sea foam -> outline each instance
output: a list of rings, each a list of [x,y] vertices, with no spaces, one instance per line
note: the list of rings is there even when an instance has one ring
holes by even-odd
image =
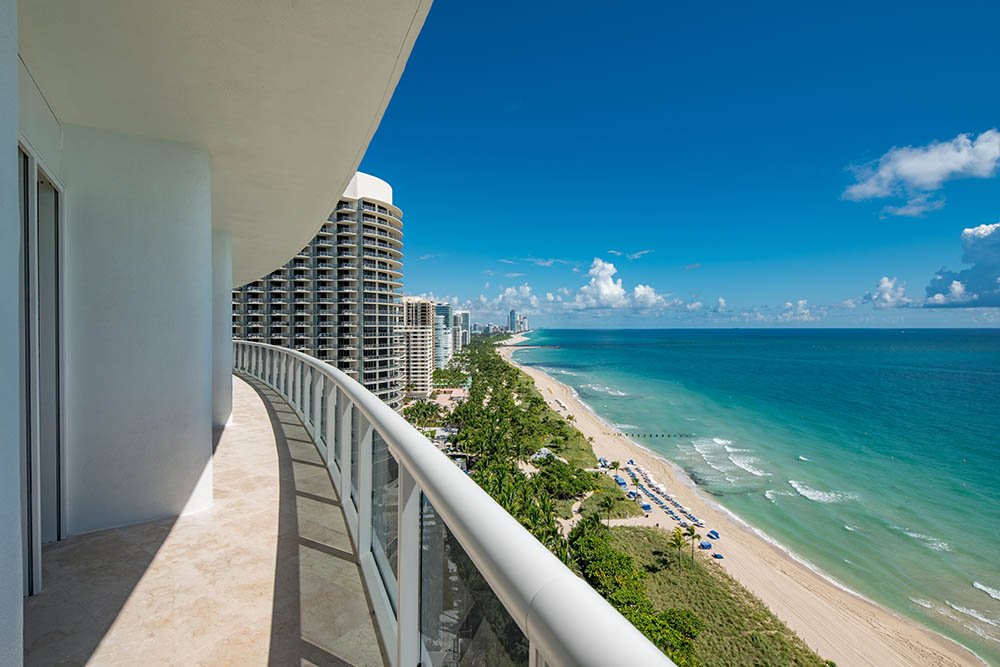
[[[741,469],[755,476],[760,477],[768,476],[770,473],[761,470],[752,464],[756,461],[753,457],[730,454],[728,458],[735,465]]]
[[[929,609],[933,608],[933,604],[927,600],[916,598],[909,598],[911,602],[925,608]]]
[[[795,495],[791,492],[772,489],[769,489],[764,492],[765,497],[771,502],[776,504],[777,500],[775,499],[780,496],[790,496]]]
[[[847,500],[853,500],[857,499],[857,495],[853,493],[822,491],[812,488],[801,482],[794,480],[789,480],[789,485],[793,487],[798,494],[812,501],[826,504],[837,503]]]
[[[590,384],[585,384],[582,386],[597,392],[605,393],[613,396],[622,397],[628,396],[628,394],[604,385]]]
[[[974,609],[967,608],[947,601],[946,602],[952,609],[991,626],[1000,628],[1000,620],[986,616],[985,614]]]
[[[1000,600],[1000,589],[992,588],[981,583],[976,581],[971,585],[975,588],[985,593],[995,600]]]
[[[951,547],[947,542],[931,536],[897,526],[892,526],[910,537],[921,542],[930,549],[937,551],[947,552],[951,552]]]

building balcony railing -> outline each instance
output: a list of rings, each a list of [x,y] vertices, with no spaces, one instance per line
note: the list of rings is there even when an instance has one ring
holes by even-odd
[[[316,443],[338,491],[383,642],[395,665],[483,662],[491,649],[505,652],[526,665],[548,666],[633,664],[647,666],[672,665],[666,657],[609,604],[563,564],[415,428],[355,380],[329,364],[293,350],[246,341],[234,341],[234,369],[261,380],[287,399]],[[421,609],[443,609],[448,590],[477,591],[475,595],[448,596],[449,613],[503,626],[474,636],[436,617],[422,621]],[[484,619],[482,605],[504,611]],[[468,614],[476,604],[481,605],[477,614]]]

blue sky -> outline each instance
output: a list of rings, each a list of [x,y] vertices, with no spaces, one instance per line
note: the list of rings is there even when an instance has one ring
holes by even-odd
[[[1000,326],[1000,267],[1000,136],[998,3],[833,3],[827,8],[805,3],[497,3],[436,0],[361,169],[388,180],[405,215],[405,291],[470,304],[476,320],[496,320],[509,306],[528,312],[532,326]]]

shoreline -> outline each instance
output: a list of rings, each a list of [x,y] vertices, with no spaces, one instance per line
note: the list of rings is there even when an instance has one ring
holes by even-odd
[[[511,358],[519,343],[529,339],[519,333],[497,348],[501,357],[528,375],[551,408],[563,416],[574,415],[574,426],[591,439],[595,455],[622,462],[631,458],[657,478],[684,505],[692,508],[707,526],[720,531],[719,548],[727,557],[717,563],[758,598],[822,657],[843,665],[983,665],[982,659],[957,642],[895,612],[846,587],[717,502],[695,484],[677,464],[626,437],[579,398],[574,389],[539,370],[519,364]],[[659,526],[666,531],[674,525],[653,515],[614,522],[619,525]],[[557,399],[566,407],[560,410]]]

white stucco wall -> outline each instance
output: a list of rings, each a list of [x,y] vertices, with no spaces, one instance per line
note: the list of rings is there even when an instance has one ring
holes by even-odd
[[[17,162],[15,158],[18,135],[18,78],[16,0],[0,0],[0,143],[4,148],[3,158],[0,162],[0,574],[0,665],[20,665],[22,661],[23,622],[22,607],[22,570],[19,391],[18,335],[20,226],[19,219]]]
[[[212,311],[211,161],[206,152],[186,145],[64,124],[62,164],[66,193],[64,313],[68,530],[74,534],[198,510],[211,504]]]
[[[213,426],[224,426],[228,420],[232,411],[232,291],[233,287],[232,272],[232,240],[230,232],[219,230],[212,230],[213,311]]]

